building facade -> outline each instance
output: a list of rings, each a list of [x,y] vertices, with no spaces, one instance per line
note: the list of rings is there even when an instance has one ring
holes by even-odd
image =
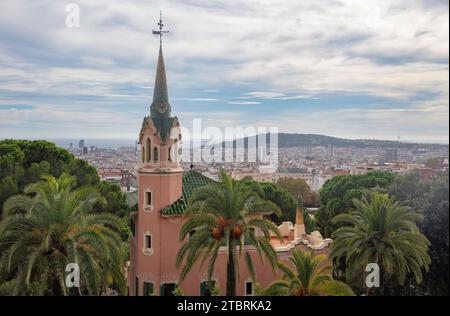
[[[178,119],[171,116],[171,107],[169,103],[166,75],[162,50],[160,45],[153,98],[149,115],[144,118],[139,136],[139,146],[141,146],[141,154],[137,180],[138,184],[138,210],[131,213],[130,260],[127,273],[129,294],[137,296],[148,295],[171,295],[178,285],[186,295],[207,295],[207,267],[194,266],[181,285],[179,281],[180,270],[175,267],[175,258],[180,247],[179,232],[186,219],[183,213],[187,206],[187,201],[194,190],[214,181],[193,170],[183,171],[178,160],[181,138]],[[324,253],[331,240],[327,239],[323,240],[319,232],[313,232],[310,236],[305,233],[302,215],[298,215],[296,225],[285,221],[279,228],[284,238],[284,243],[273,237],[273,245],[278,254],[280,260],[287,260],[292,249],[298,247]],[[258,283],[265,286],[279,277],[266,260],[262,263],[256,250],[248,246],[255,266]],[[220,249],[213,276],[213,280],[221,294],[225,294],[226,280],[226,247]],[[239,278],[237,282],[237,295],[253,295],[255,286],[246,267],[244,260],[239,260]]]

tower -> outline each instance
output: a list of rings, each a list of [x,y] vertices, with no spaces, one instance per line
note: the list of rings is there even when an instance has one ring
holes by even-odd
[[[171,107],[169,101],[165,68],[163,56],[161,36],[168,31],[162,31],[163,25],[160,17],[159,30],[152,32],[160,37],[160,43],[152,103],[150,107],[150,115],[144,117],[139,135],[138,143],[141,148],[141,155],[138,170],[138,210],[131,214],[131,227],[132,235],[130,243],[130,265],[128,273],[129,290],[131,295],[145,295],[147,290],[152,292],[156,289],[147,288],[160,283],[161,268],[164,264],[160,261],[164,250],[164,228],[162,222],[161,210],[178,200],[182,194],[182,171],[178,159],[181,136],[177,117],[171,117]]]

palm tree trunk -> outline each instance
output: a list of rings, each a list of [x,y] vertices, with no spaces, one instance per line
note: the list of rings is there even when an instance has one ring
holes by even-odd
[[[235,248],[232,236],[230,236],[228,246],[228,251],[227,272],[227,279],[226,292],[226,296],[236,296],[236,270],[234,257],[235,253]]]

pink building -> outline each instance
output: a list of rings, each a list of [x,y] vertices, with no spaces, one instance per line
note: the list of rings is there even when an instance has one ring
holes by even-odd
[[[194,190],[214,181],[193,170],[184,172],[178,162],[179,147],[181,136],[178,131],[179,123],[177,117],[172,117],[168,96],[167,83],[162,49],[160,45],[153,99],[150,109],[150,115],[144,118],[139,137],[142,154],[138,174],[138,211],[131,214],[130,262],[128,268],[129,295],[172,295],[172,292],[179,283],[179,270],[175,266],[175,258],[180,247],[179,232],[185,220],[184,212],[187,206],[188,199]],[[319,232],[314,232],[309,235],[305,234],[302,214],[298,212],[296,223],[284,222],[279,228],[285,239],[284,244],[273,238],[273,245],[281,260],[287,260],[293,248],[298,247],[323,252],[331,241],[327,239],[323,240]],[[184,282],[180,285],[185,295],[208,295],[206,266],[203,270],[197,264],[190,272]],[[249,245],[252,255],[258,282],[264,287],[278,277],[273,271],[267,259],[263,264],[257,253]],[[226,248],[219,252],[213,279],[222,294],[225,294],[226,280]],[[239,268],[240,276],[237,282],[237,295],[253,295],[254,287],[244,261],[240,259]]]

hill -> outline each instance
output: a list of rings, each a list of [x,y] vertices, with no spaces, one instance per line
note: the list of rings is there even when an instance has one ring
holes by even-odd
[[[387,140],[365,139],[347,139],[315,134],[296,134],[278,133],[278,142],[279,148],[287,148],[301,146],[327,146],[331,145],[334,147],[354,147],[365,148],[369,147],[376,148],[395,148],[418,149],[449,148],[448,144],[434,144],[416,143],[392,141]],[[246,145],[248,141],[248,137],[244,138],[244,142]],[[266,139],[268,143],[269,134],[266,134]],[[255,136],[249,138],[254,141]],[[237,141],[232,141],[234,145]]]

